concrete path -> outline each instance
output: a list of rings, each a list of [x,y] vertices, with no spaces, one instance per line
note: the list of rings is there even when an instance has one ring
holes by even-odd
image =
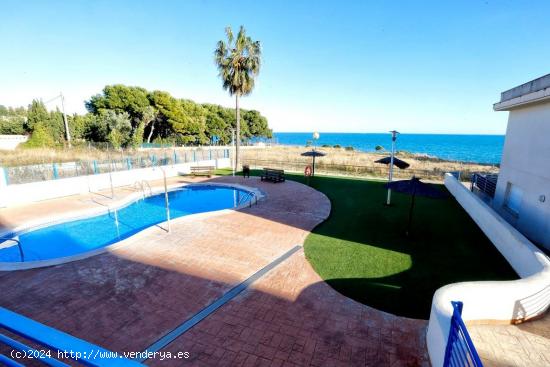
[[[531,367],[545,367],[550,366],[550,313],[548,313],[541,319],[527,322],[522,324],[514,325],[473,325],[467,326],[471,336],[485,367],[508,366]]]
[[[137,352],[142,351],[237,285],[296,245],[302,243],[309,232],[330,213],[330,202],[324,195],[303,185],[290,181],[278,184],[263,183],[256,179],[221,177],[211,181],[233,182],[256,187],[266,193],[266,199],[251,208],[221,214],[186,218],[175,223],[170,234],[157,227],[147,233],[135,235],[127,246],[83,260],[47,268],[0,273],[0,305],[51,326],[115,351]],[[357,303],[339,294],[320,279],[299,250],[235,298],[162,350],[189,352],[189,359],[150,359],[145,363],[153,365],[208,365],[365,366],[409,366],[428,365],[425,344],[426,321],[406,319],[387,314]],[[96,205],[88,195],[64,198],[20,207],[0,210],[0,219],[7,227],[44,215]],[[124,189],[117,191],[117,195],[124,195]]]

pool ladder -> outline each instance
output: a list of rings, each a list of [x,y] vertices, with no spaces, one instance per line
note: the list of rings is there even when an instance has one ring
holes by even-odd
[[[258,199],[257,201],[257,197],[254,192],[248,192],[247,195],[242,196],[237,204],[237,208],[238,207],[247,199],[250,198],[249,205],[249,207],[252,207],[253,203],[257,205]]]
[[[136,181],[134,184],[134,189],[137,191],[141,191],[142,193],[142,198],[144,199],[149,196],[152,196],[152,189],[149,183],[145,180],[140,180],[142,181]],[[146,191],[146,190],[148,190],[148,195]]]
[[[16,238],[17,236],[9,238],[0,237],[0,243],[9,242],[7,241],[12,241],[16,243],[18,247],[20,255],[21,261],[22,262],[24,262],[24,255],[22,247],[20,241]]]

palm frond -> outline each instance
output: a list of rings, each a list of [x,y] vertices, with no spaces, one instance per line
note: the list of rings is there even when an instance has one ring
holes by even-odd
[[[259,74],[261,63],[261,46],[259,41],[254,41],[246,35],[245,27],[241,26],[235,38],[230,27],[226,27],[227,43],[222,40],[219,41],[214,52],[214,59],[218,69],[220,78],[222,79],[224,89],[228,90],[231,95],[236,94],[245,95],[250,94],[254,87],[255,83],[255,77]]]

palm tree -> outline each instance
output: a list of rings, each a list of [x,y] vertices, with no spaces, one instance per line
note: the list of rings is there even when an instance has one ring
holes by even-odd
[[[143,109],[142,114],[142,123],[144,124],[144,128],[150,125],[150,129],[147,140],[147,143],[150,143],[153,134],[154,128],[154,124],[157,117],[157,112],[154,107],[150,106],[148,106]]]
[[[223,82],[223,88],[229,91],[230,95],[235,95],[236,107],[236,137],[235,168],[237,171],[239,158],[240,136],[240,121],[239,98],[247,95],[251,93],[254,87],[255,78],[259,73],[261,62],[261,50],[259,41],[254,41],[246,35],[245,28],[241,26],[236,37],[234,37],[231,27],[227,27],[225,31],[227,38],[227,43],[221,39],[218,43],[214,55],[219,74]]]

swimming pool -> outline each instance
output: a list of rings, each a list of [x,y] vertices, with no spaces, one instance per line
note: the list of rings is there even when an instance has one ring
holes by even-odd
[[[117,209],[110,209],[102,214],[76,220],[67,221],[14,233],[9,236],[18,241],[8,241],[0,243],[0,263],[24,263],[70,257],[103,248],[116,243],[152,226],[166,221],[165,193],[160,193],[133,202]],[[217,185],[190,185],[169,192],[170,217],[173,219],[188,215],[238,207],[245,205],[253,198],[254,193],[240,188]]]

